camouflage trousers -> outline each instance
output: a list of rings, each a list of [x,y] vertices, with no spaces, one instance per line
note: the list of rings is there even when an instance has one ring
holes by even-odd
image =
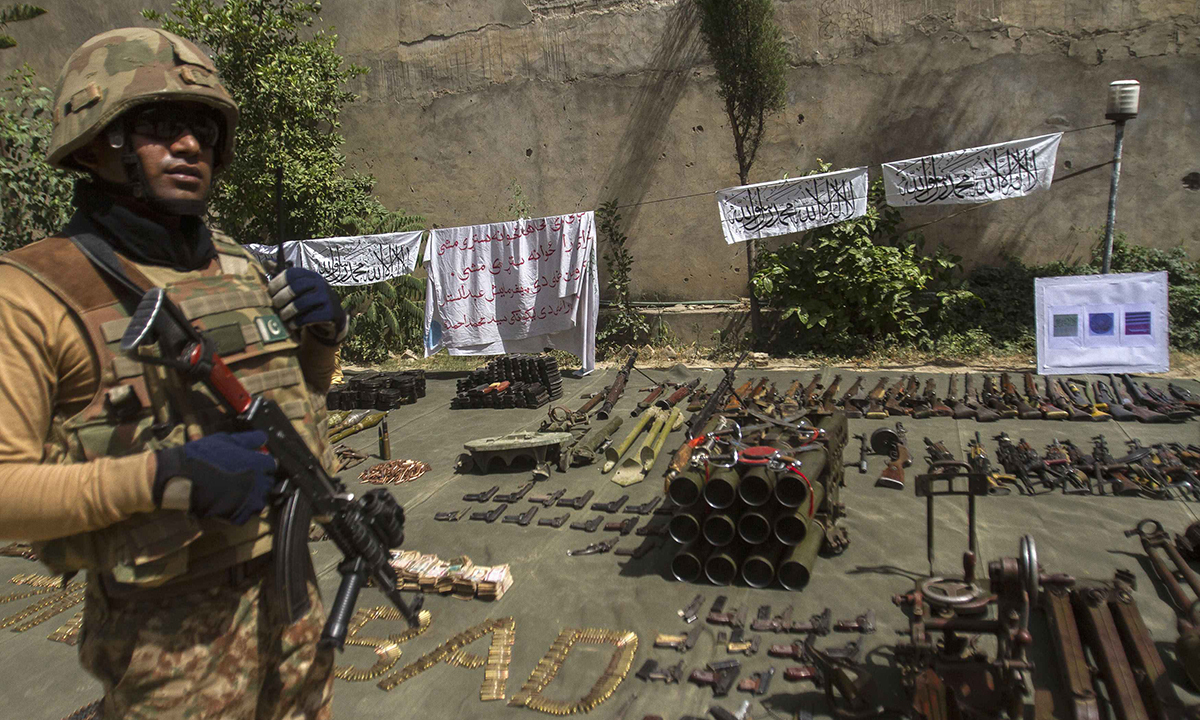
[[[333,651],[316,649],[326,616],[314,582],[308,583],[312,607],[298,622],[286,626],[274,619],[264,580],[250,578],[240,587],[216,587],[164,600],[140,601],[109,601],[94,581],[89,581],[79,655],[84,668],[102,682],[105,690],[101,718],[180,720],[219,718],[223,720],[326,720],[331,714]]]

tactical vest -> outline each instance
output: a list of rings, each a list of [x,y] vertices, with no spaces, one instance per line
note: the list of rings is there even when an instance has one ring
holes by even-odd
[[[213,432],[233,430],[230,413],[202,383],[188,386],[173,369],[138,362],[120,353],[119,341],[129,321],[130,298],[118,298],[104,277],[68,239],[55,236],[11,252],[0,259],[30,274],[66,305],[84,330],[99,368],[99,384],[89,404],[69,417],[56,407],[43,455],[42,463],[78,463],[175,446]],[[324,398],[307,384],[298,361],[298,337],[289,332],[271,306],[265,274],[256,259],[237,244],[214,239],[220,272],[212,275],[200,270],[163,287],[193,325],[215,342],[217,351],[249,392],[275,400],[328,471],[333,469]],[[85,570],[108,572],[119,582],[155,586],[186,575],[196,575],[250,560],[271,550],[271,536],[266,512],[241,527],[215,520],[200,520],[182,511],[162,510],[138,514],[109,527],[41,543],[36,550],[44,563],[57,574]],[[153,285],[133,264],[122,262],[127,274],[144,288]]]

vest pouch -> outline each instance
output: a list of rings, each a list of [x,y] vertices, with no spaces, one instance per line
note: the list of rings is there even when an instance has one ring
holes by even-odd
[[[60,574],[88,570],[112,573],[118,581],[152,586],[164,583],[185,573],[188,565],[188,546],[202,535],[200,521],[184,512],[160,510],[152,513],[140,513],[106,528],[35,544],[40,559],[53,573]]]

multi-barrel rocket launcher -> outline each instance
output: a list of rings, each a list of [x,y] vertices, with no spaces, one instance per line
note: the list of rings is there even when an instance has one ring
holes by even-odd
[[[714,422],[710,431],[697,435],[695,448],[704,448],[702,463],[685,465],[667,484],[667,496],[680,508],[668,524],[668,534],[682,546],[671,563],[672,573],[679,581],[692,582],[704,577],[717,584],[730,584],[739,576],[751,587],[767,587],[777,580],[785,589],[801,589],[808,581],[819,552],[840,552],[849,541],[837,523],[844,511],[839,499],[843,478],[842,456],[848,437],[846,416],[839,410],[811,424],[806,418],[795,422],[752,415],[741,424],[726,415]]]

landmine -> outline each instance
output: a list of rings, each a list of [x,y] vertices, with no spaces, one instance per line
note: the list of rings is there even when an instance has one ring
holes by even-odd
[[[459,455],[456,464],[456,472],[465,473],[477,470],[482,474],[488,474],[493,462],[499,460],[504,467],[510,467],[519,459],[530,459],[534,463],[534,479],[544,479],[550,476],[550,460],[556,461],[563,446],[574,441],[574,436],[567,432],[518,432],[507,435],[473,440],[463,444],[468,452]]]

